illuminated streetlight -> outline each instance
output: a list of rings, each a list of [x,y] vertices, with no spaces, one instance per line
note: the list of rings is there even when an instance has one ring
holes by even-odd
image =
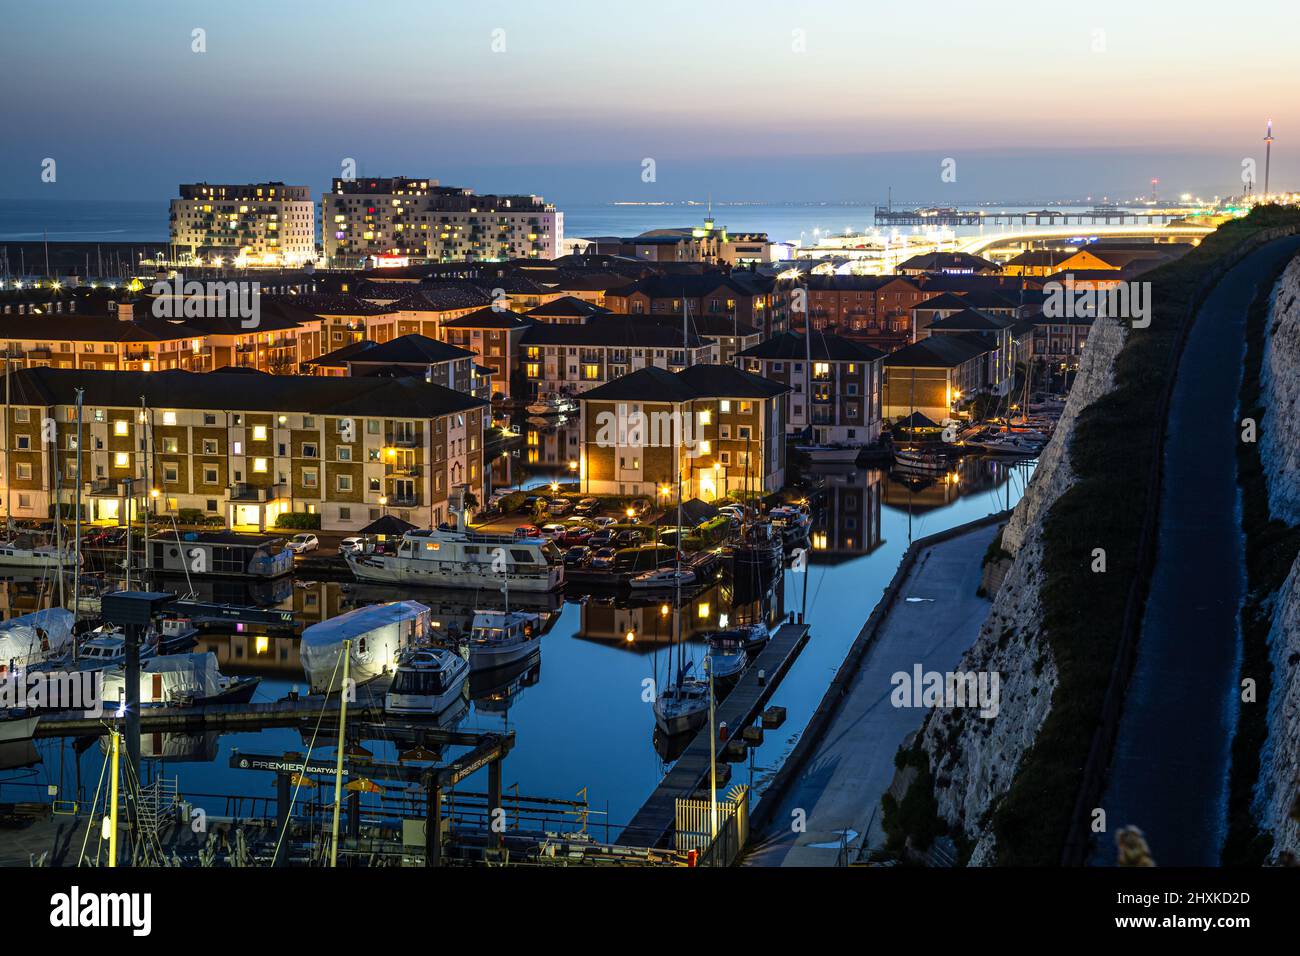
[[[628,643],[633,643],[635,639],[635,632],[633,629],[629,629],[626,633],[625,638]]]

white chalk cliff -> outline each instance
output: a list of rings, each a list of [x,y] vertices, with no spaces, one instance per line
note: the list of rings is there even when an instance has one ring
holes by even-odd
[[[960,670],[997,671],[1000,675],[1000,711],[994,719],[981,718],[973,709],[932,710],[923,732],[922,742],[931,759],[939,814],[952,828],[961,830],[974,845],[970,866],[994,863],[996,847],[987,816],[1010,786],[1019,765],[1047,715],[1057,683],[1057,670],[1049,646],[1042,635],[1040,602],[1043,517],[1073,481],[1068,449],[1080,411],[1113,388],[1114,362],[1125,341],[1128,329],[1113,319],[1099,319],[1092,328],[1063,415],[1020,502],[1016,506],[1003,535],[1003,547],[1014,556],[1012,567],[999,589],[977,641],[964,657]]]
[[[1268,739],[1261,756],[1261,771],[1255,794],[1254,808],[1259,824],[1274,836],[1274,859],[1286,851],[1300,857],[1300,823],[1290,815],[1300,797],[1300,558],[1296,559],[1287,579],[1273,599],[1269,644],[1273,670],[1273,683],[1268,705]],[[1266,411],[1260,438],[1260,451],[1267,481],[1271,516],[1293,526],[1300,524],[1300,278],[1300,256],[1289,264],[1276,288],[1268,326],[1261,381],[1262,396]]]

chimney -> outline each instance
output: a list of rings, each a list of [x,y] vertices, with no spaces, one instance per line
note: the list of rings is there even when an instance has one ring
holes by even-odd
[[[117,317],[119,321],[133,321],[134,317],[134,302],[126,301],[128,302],[117,302],[116,307]]]

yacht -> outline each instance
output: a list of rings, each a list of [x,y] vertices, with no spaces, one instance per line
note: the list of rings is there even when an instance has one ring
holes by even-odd
[[[399,659],[395,676],[385,697],[384,708],[386,713],[411,716],[439,716],[462,696],[471,666],[465,658],[451,649],[431,648],[415,648],[408,651]]]
[[[850,464],[855,463],[862,452],[861,446],[845,444],[803,444],[795,446],[796,450],[809,456],[810,460],[815,463]]]
[[[448,529],[407,531],[403,536],[394,554],[377,552],[347,553],[344,558],[356,579],[366,581],[473,589],[501,587],[503,573],[515,590],[530,592],[550,592],[564,585],[564,571],[560,552],[550,541],[540,538],[524,538]]]
[[[475,612],[468,644],[469,669],[473,671],[487,670],[513,663],[528,656],[539,647],[540,632],[538,615],[519,611],[480,610]]]
[[[715,681],[725,680],[737,677],[748,663],[748,655],[743,639],[728,632],[719,632],[708,638],[708,668]]]
[[[911,449],[895,449],[894,454],[896,467],[903,471],[926,474],[939,474],[946,473],[949,467],[947,456],[940,453],[919,451]]]
[[[653,706],[656,724],[661,731],[671,737],[700,729],[707,719],[709,707],[709,688],[707,680],[689,677],[689,666],[679,674],[677,681],[660,693]]]

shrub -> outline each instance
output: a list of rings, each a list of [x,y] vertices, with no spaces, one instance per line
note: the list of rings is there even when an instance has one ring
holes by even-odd
[[[313,514],[304,512],[284,512],[277,517],[275,528],[280,529],[306,531],[320,531],[320,513]]]

